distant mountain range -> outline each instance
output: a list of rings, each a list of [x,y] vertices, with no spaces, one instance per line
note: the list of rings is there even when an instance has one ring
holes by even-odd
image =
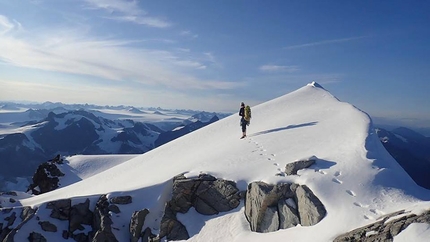
[[[150,113],[133,107],[118,107],[108,110],[124,111],[122,115],[109,114],[101,112],[107,108],[93,110],[97,106],[83,105],[64,105],[57,103],[45,103],[38,106],[52,108],[53,109],[34,109],[38,105],[22,105],[9,103],[1,105],[0,122],[0,178],[28,177],[32,175],[39,164],[59,154],[64,155],[84,154],[88,155],[113,154],[141,154],[164,144],[172,140],[219,120],[218,115],[223,117],[227,115],[207,112],[177,111],[169,111],[158,109]],[[167,114],[161,119],[154,119],[153,115],[158,115],[162,112]],[[82,108],[70,111],[69,108]],[[104,115],[115,119],[103,118]],[[25,111],[26,106],[33,106]],[[147,122],[140,122],[135,120],[142,120]],[[90,109],[82,109],[83,106]]]
[[[11,146],[10,153],[18,153],[25,148],[42,152],[62,150],[66,147],[72,152],[119,150],[122,146],[133,150],[139,142],[149,144],[147,137],[156,142],[164,133],[183,135],[177,132],[193,131],[144,154],[134,155],[91,155],[57,156],[37,168],[28,192],[11,189],[0,193],[0,241],[203,241],[207,242],[230,241],[250,242],[271,241],[316,241],[320,242],[371,241],[401,241],[428,242],[430,237],[430,190],[420,187],[386,150],[380,141],[393,146],[395,151],[402,148],[410,155],[426,157],[426,139],[406,129],[389,130],[384,134],[380,128],[377,135],[371,119],[366,113],[338,99],[317,83],[313,82],[293,92],[253,107],[254,116],[245,139],[239,139],[238,114],[232,115],[195,131],[201,125],[198,121],[166,131],[136,120],[107,119],[83,110],[76,110],[61,114],[51,113],[44,119],[21,126],[5,124],[1,131],[17,144],[26,144],[17,148]],[[131,115],[132,110],[122,109],[117,112],[143,120],[174,122],[191,119],[185,115],[180,116],[170,115],[168,111],[152,111]],[[98,111],[102,114],[113,115],[112,109]],[[418,162],[410,156],[407,162],[414,163]]]
[[[39,164],[53,157],[58,154],[65,155],[84,154],[88,155],[113,154],[141,154],[203,127],[225,117],[230,114],[185,110],[170,110],[159,108],[150,108],[144,109],[128,106],[102,106],[83,104],[67,104],[47,102],[40,104],[28,104],[6,103],[2,102],[0,107],[0,177],[30,177]],[[408,128],[383,128],[378,128],[377,133],[386,149],[415,181],[420,186],[430,189],[430,180],[426,178],[430,169],[430,139]]]
[[[386,149],[393,157],[414,180],[419,185],[428,189],[430,189],[430,179],[428,178],[430,169],[430,137],[426,137],[410,129],[402,127],[389,131],[382,128],[375,129],[381,141]]]

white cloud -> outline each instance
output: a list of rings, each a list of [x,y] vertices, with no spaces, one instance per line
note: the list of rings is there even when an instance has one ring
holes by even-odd
[[[188,48],[176,48],[178,51],[183,52],[189,52],[192,51]]]
[[[182,36],[183,36],[193,39],[198,38],[198,34],[196,34],[188,30],[183,30],[185,31],[181,31],[180,34]]]
[[[14,28],[15,26],[14,24],[10,22],[8,18],[6,16],[0,15],[0,35],[4,34],[8,32]]]
[[[358,36],[360,37],[343,38],[339,39],[327,40],[315,42],[308,43],[296,45],[290,46],[283,48],[288,50],[291,49],[295,49],[309,47],[317,46],[322,45],[337,43],[347,42],[351,41],[368,37],[369,36]]]
[[[151,17],[134,16],[130,15],[130,16],[107,17],[104,18],[114,20],[121,22],[130,22],[138,24],[145,25],[150,26],[148,27],[163,28],[170,27],[171,25],[170,23],[163,20],[157,18]]]
[[[27,37],[23,38],[18,38],[6,33],[0,39],[0,60],[9,64],[20,67],[90,76],[117,81],[132,80],[147,85],[177,89],[232,89],[244,84],[217,80],[211,80],[198,78],[198,73],[207,68],[207,65],[199,61],[198,58],[190,57],[188,53],[161,51],[135,47],[129,44],[134,41],[122,40],[105,40],[87,36],[83,33],[78,31],[48,29],[41,33],[39,29],[36,34],[26,30]],[[3,18],[2,26],[10,26],[7,18]]]
[[[145,12],[139,8],[137,1],[133,0],[134,1],[114,0],[84,0],[92,7],[97,8],[104,9],[109,12],[119,12],[128,15],[135,15],[144,14]]]
[[[273,65],[264,65],[259,67],[259,70],[265,72],[286,72],[290,73],[295,72],[299,70],[298,66],[291,66]]]
[[[149,16],[147,12],[140,8],[136,0],[131,1],[117,0],[84,0],[89,4],[91,8],[99,9],[103,9],[109,12],[112,15],[104,18],[118,21],[123,22],[131,22],[137,24],[145,25],[151,27],[160,28],[164,28],[169,27],[173,24],[160,18]]]
[[[223,65],[216,59],[214,54],[211,52],[206,52],[204,53],[203,53],[205,57],[205,61],[209,63],[209,65],[214,66],[218,68],[223,68]]]

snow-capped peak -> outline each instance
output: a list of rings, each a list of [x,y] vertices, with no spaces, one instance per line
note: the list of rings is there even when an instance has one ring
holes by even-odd
[[[318,84],[313,82],[289,94],[253,107],[253,116],[251,124],[247,128],[247,138],[239,140],[241,133],[238,114],[234,114],[221,120],[150,151],[69,186],[44,194],[18,201],[23,205],[36,206],[50,201],[73,197],[91,197],[102,194],[110,196],[117,194],[127,195],[133,197],[133,205],[112,218],[116,228],[129,227],[131,213],[147,208],[151,213],[144,222],[152,225],[161,219],[165,203],[168,199],[173,177],[179,174],[191,177],[204,173],[235,182],[240,190],[246,190],[249,183],[263,181],[270,184],[293,183],[308,186],[325,206],[327,214],[318,224],[308,227],[299,226],[262,235],[251,232],[244,216],[244,205],[242,204],[234,211],[213,216],[198,215],[194,210],[178,217],[190,233],[190,241],[281,241],[287,238],[291,241],[331,241],[338,235],[363,225],[377,221],[380,216],[402,209],[411,209],[418,204],[424,204],[429,208],[430,192],[417,186],[407,174],[388,153],[381,144],[372,126],[369,116],[348,103],[341,102]],[[286,165],[308,156],[317,161],[310,168],[298,171],[297,175],[286,176],[283,172]],[[113,231],[120,242],[128,240],[128,231]]]
[[[324,89],[321,85],[314,81],[312,82],[306,85],[310,86]]]

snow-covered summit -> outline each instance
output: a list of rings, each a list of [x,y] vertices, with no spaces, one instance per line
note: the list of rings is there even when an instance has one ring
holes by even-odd
[[[35,206],[50,201],[73,197],[93,196],[103,194],[127,194],[133,196],[134,211],[148,208],[151,212],[147,222],[155,225],[160,219],[164,204],[169,198],[172,177],[181,174],[193,178],[201,173],[208,173],[216,177],[235,181],[240,190],[245,190],[248,184],[255,181],[262,181],[273,184],[284,183],[293,183],[307,185],[323,203],[327,211],[326,217],[318,224],[308,227],[299,226],[271,233],[261,234],[250,231],[245,219],[243,204],[233,212],[211,216],[197,215],[194,211],[178,217],[190,232],[190,241],[257,241],[266,240],[279,241],[287,238],[291,241],[331,241],[338,235],[363,225],[373,223],[381,216],[401,209],[418,210],[430,207],[430,192],[418,186],[387,152],[379,141],[368,115],[349,104],[340,101],[330,93],[318,84],[314,82],[293,92],[259,105],[252,107],[253,116],[245,139],[240,139],[239,115],[235,114],[134,158],[73,184],[51,192],[19,201],[22,205]],[[298,175],[283,176],[283,171],[286,164],[311,156],[317,157],[316,164],[309,169],[300,170]],[[127,239],[127,231],[114,231],[120,242]],[[133,211],[126,211],[130,217]],[[130,221],[122,221],[125,225]]]
[[[321,85],[314,81],[312,82],[306,85],[310,86],[324,89]]]

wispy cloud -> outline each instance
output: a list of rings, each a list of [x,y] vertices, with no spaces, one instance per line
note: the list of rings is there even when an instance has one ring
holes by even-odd
[[[185,36],[193,39],[198,38],[198,34],[196,34],[188,30],[183,30],[185,31],[181,31],[180,34],[181,36]]]
[[[358,36],[360,37],[343,38],[339,39],[327,40],[315,42],[308,43],[304,44],[294,45],[286,47],[283,48],[287,50],[293,49],[297,49],[301,48],[312,47],[322,45],[332,44],[337,43],[347,42],[355,40],[362,39],[367,37],[369,36]]]
[[[0,35],[4,34],[8,32],[14,28],[15,26],[14,24],[10,22],[8,18],[6,16],[0,15]]]
[[[172,25],[170,23],[160,19],[152,17],[138,16],[134,16],[131,15],[127,16],[112,16],[104,17],[105,19],[109,19],[114,20],[120,22],[130,22],[138,24],[145,25],[152,27],[159,28],[164,28],[169,27]]]
[[[136,0],[131,1],[115,0],[85,0],[89,5],[90,8],[99,9],[103,9],[109,12],[111,16],[105,16],[104,18],[122,22],[131,22],[137,24],[145,25],[151,27],[159,28],[163,28],[170,27],[172,24],[169,22],[160,18],[150,16],[147,12],[140,8]]]
[[[299,67],[294,65],[292,66],[274,65],[264,65],[259,67],[259,70],[265,72],[286,72],[290,73],[294,72],[299,71]]]
[[[134,1],[113,0],[85,0],[90,6],[91,7],[95,8],[104,9],[110,13],[117,12],[123,13],[127,15],[134,15],[145,14],[145,12],[139,8],[138,3],[137,1],[133,0]]]
[[[201,79],[198,73],[207,68],[202,56],[200,60],[186,52],[174,52],[137,47],[128,40],[102,39],[77,31],[49,29],[37,32],[26,31],[26,37],[16,37],[12,33],[16,25],[3,16],[1,26],[9,31],[4,32],[0,40],[0,60],[11,65],[28,68],[90,76],[111,80],[120,81],[130,80],[156,87],[166,87],[174,89],[232,89],[244,84],[219,80]]]

